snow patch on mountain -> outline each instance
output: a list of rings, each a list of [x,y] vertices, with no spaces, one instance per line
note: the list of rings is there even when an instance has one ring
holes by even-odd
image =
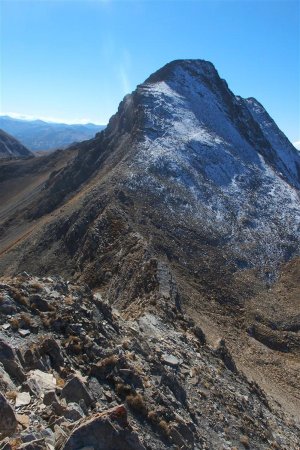
[[[246,100],[234,96],[214,69],[204,70],[202,64],[177,65],[165,80],[149,81],[138,87],[144,113],[143,138],[136,143],[135,158],[128,165],[129,177],[126,184],[132,189],[147,194],[153,192],[171,214],[180,216],[180,221],[197,224],[202,228],[213,229],[227,240],[239,255],[247,252],[249,260],[256,264],[262,261],[274,264],[285,258],[300,245],[300,205],[299,192],[296,188],[299,184],[298,168],[300,164],[299,155],[258,102],[251,99]],[[267,249],[265,253],[260,251],[261,246]]]

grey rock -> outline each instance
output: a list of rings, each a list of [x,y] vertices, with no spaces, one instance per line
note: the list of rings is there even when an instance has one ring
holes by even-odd
[[[0,340],[0,360],[5,370],[10,376],[12,379],[16,379],[17,381],[22,382],[26,380],[26,377],[22,369],[15,351],[8,343],[3,340]]]
[[[27,385],[31,391],[32,392],[38,397],[43,398],[44,394],[49,391],[55,391],[56,381],[55,379],[51,373],[47,373],[38,369],[36,370],[30,371],[29,374],[27,381]]]
[[[181,362],[177,357],[171,354],[164,353],[161,357],[162,362],[172,367],[178,367],[178,366]]]
[[[63,416],[70,421],[73,422],[77,421],[85,417],[85,415],[82,409],[78,404],[74,403],[70,403],[68,404],[68,408],[63,414]]]
[[[134,433],[128,425],[126,410],[122,404],[104,413],[94,415],[91,419],[83,421],[72,433],[63,448],[63,450],[78,450],[87,447],[92,447],[96,450],[145,450],[144,446],[140,441],[136,433]]]
[[[0,438],[2,439],[7,436],[9,436],[14,433],[14,432],[17,427],[17,420],[14,412],[11,406],[8,402],[7,400],[1,392],[0,394]]]
[[[14,383],[9,375],[5,370],[1,362],[0,364],[0,389],[1,391],[14,390],[16,387]]]
[[[79,403],[81,399],[85,402],[86,406],[88,407],[93,404],[93,399],[91,395],[88,391],[86,387],[83,383],[79,378],[75,376],[70,380],[69,380],[63,388],[61,392],[61,397],[66,399],[67,402],[74,402]]]
[[[45,448],[46,448],[44,439],[39,439],[37,440],[22,444],[19,448],[19,449],[26,450],[45,450]]]
[[[7,295],[4,295],[2,300],[0,303],[0,312],[4,314],[13,314],[17,312],[17,308],[15,303],[13,299],[9,298],[11,297]]]

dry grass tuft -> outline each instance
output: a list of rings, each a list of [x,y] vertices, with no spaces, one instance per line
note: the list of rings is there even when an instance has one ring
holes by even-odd
[[[126,401],[130,408],[137,413],[138,413],[144,416],[147,416],[148,411],[143,397],[141,394],[137,393],[133,394],[131,394],[127,396],[126,397]]]

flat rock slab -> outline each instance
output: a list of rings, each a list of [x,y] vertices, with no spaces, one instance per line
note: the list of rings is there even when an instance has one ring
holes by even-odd
[[[166,364],[173,367],[177,367],[182,361],[183,360],[179,360],[175,355],[164,353],[161,357],[161,361]]]

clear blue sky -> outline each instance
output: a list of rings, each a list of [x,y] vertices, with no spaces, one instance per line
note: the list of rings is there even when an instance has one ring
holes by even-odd
[[[245,97],[254,96],[264,105],[280,127],[292,141],[300,141],[300,2],[291,0],[222,0],[218,1],[210,0],[143,0],[92,0],[0,0],[1,12],[1,111],[68,121],[88,120],[99,123],[106,123],[111,115],[115,112],[122,97],[157,69],[171,60],[181,58],[198,58],[211,60],[234,93]]]

